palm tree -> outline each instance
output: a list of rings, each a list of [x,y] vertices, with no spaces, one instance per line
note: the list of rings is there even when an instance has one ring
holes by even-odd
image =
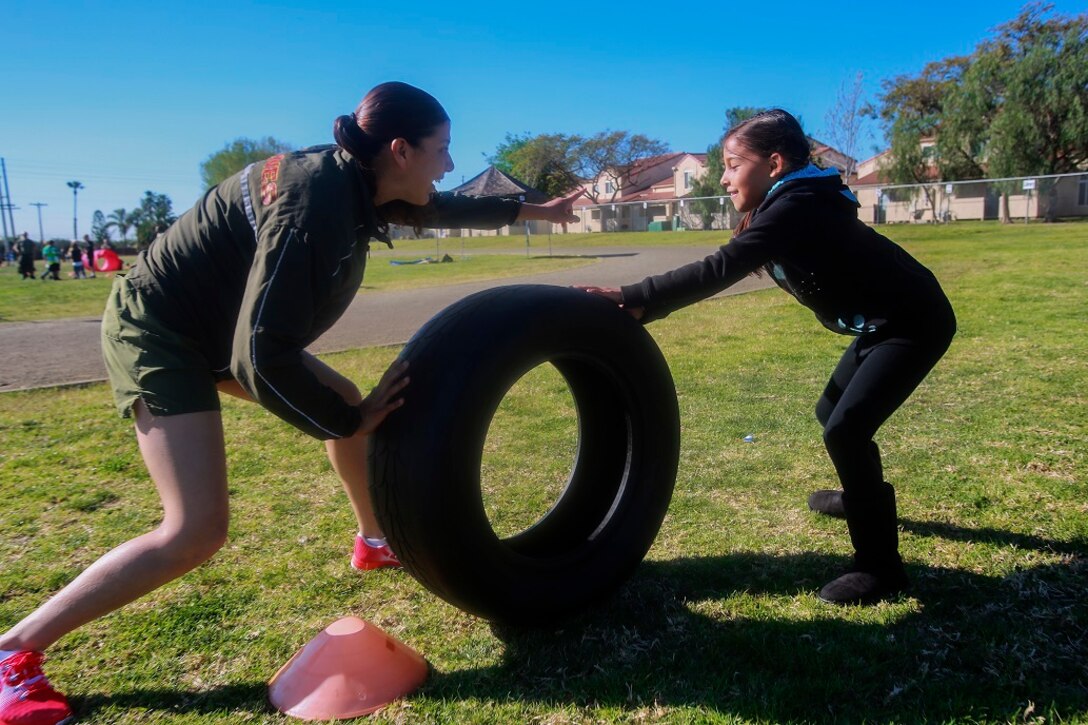
[[[128,213],[124,208],[115,209],[107,218],[110,220],[105,227],[110,228],[116,227],[119,233],[122,237],[122,243],[127,243],[127,232],[134,224],[134,213]]]

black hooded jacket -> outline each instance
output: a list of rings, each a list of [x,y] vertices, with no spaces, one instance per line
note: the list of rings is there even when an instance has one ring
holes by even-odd
[[[659,319],[680,308],[713,295],[757,270],[764,269],[778,285],[815,313],[820,322],[837,333],[856,335],[880,331],[911,336],[946,336],[955,331],[955,319],[952,308],[934,275],[906,251],[857,219],[857,201],[837,177],[790,179],[769,195],[752,215],[749,226],[713,254],[704,259],[622,288],[625,306],[644,308],[643,322]]]

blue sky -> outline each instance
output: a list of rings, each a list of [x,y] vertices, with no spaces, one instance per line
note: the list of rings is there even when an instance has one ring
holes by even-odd
[[[533,4],[461,2],[302,2],[298,0],[194,2],[5,0],[0,103],[0,157],[5,158],[17,230],[39,236],[36,203],[40,201],[45,236],[70,237],[74,202],[66,181],[79,179],[85,186],[78,198],[79,234],[88,232],[93,211],[135,207],[146,189],[169,195],[179,215],[201,196],[199,163],[237,137],[273,137],[298,147],[330,142],[332,119],[351,110],[370,87],[385,80],[403,80],[428,90],[444,104],[453,119],[453,157],[457,167],[441,188],[449,188],[485,169],[485,159],[508,132],[590,134],[607,129],[624,129],[664,140],[673,150],[702,151],[720,135],[726,107],[779,105],[800,116],[809,134],[820,137],[841,85],[862,72],[869,97],[875,97],[882,79],[918,72],[928,61],[970,52],[997,25],[1017,15],[1021,1],[969,0],[930,5],[872,2],[804,3],[789,1],[739,4],[726,2]],[[1083,12],[1083,2],[1055,2],[1057,12]],[[864,158],[881,139],[876,132],[859,155]]]

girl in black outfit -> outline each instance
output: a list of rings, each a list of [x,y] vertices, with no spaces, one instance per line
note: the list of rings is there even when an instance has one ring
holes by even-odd
[[[858,202],[833,169],[822,170],[810,163],[810,145],[798,122],[787,112],[773,109],[731,128],[723,140],[724,173],[721,181],[739,212],[746,212],[731,241],[708,258],[622,288],[586,288],[620,304],[638,319],[650,321],[721,291],[751,273],[762,271],[814,312],[819,321],[834,332],[854,336],[815,407],[828,452],[842,484],[842,491],[816,491],[808,501],[813,511],[846,517],[855,552],[853,568],[820,589],[819,598],[832,603],[869,603],[902,591],[909,583],[899,554],[894,489],[884,479],[879,450],[872,438],[887,418],[902,404],[947,350],[956,329],[954,311],[933,274],[899,247],[857,219]]]

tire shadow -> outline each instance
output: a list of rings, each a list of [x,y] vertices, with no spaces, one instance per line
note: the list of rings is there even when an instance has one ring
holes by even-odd
[[[1004,577],[983,576],[968,571],[907,564],[913,585],[908,597],[874,608],[845,608],[825,605],[797,607],[797,617],[785,620],[778,602],[771,611],[759,605],[764,598],[813,597],[819,586],[848,566],[846,558],[816,554],[780,556],[750,553],[644,562],[629,582],[605,604],[556,628],[535,630],[491,626],[506,648],[500,665],[448,672],[436,671],[415,697],[452,701],[464,700],[619,709],[650,720],[668,716],[668,707],[686,706],[698,711],[675,717],[820,722],[901,721],[946,721],[1077,720],[1088,710],[1088,541],[1066,542],[986,528],[971,529],[933,522],[903,520],[901,526],[914,535],[1001,545],[1062,555],[1062,562],[1017,570]],[[252,717],[276,712],[268,703],[266,681],[197,690],[167,686],[71,698],[80,719],[104,717],[115,711],[229,716],[238,711]]]
[[[869,610],[819,604],[814,618],[810,606],[799,607],[797,619],[783,620],[780,605],[764,618],[759,600],[769,597],[814,597],[817,588],[848,566],[846,558],[812,554],[782,556],[748,553],[644,562],[632,580],[606,605],[559,628],[539,631],[492,627],[507,648],[500,666],[435,674],[422,693],[437,698],[472,698],[644,709],[684,705],[724,717],[768,721],[900,721],[1027,718],[1031,713],[1057,719],[1075,718],[1088,710],[1088,605],[1083,594],[1088,588],[1087,541],[1061,542],[1000,531],[909,521],[903,527],[917,535],[992,543],[1065,554],[1065,560],[994,577],[959,570],[907,565],[914,584],[907,598]]]

